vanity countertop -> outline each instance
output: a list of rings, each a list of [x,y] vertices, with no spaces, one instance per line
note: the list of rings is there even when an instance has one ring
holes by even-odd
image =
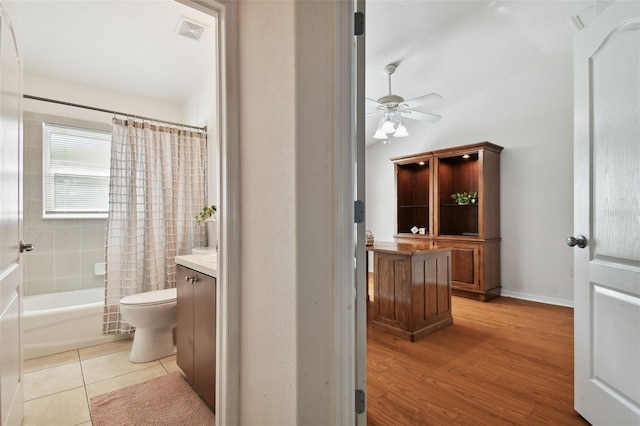
[[[175,257],[176,264],[181,265],[217,279],[217,253],[213,254],[197,254],[178,256]]]

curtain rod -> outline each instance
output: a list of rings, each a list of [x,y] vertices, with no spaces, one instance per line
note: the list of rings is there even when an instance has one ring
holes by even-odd
[[[115,111],[94,107],[62,101],[56,100],[24,94],[23,96],[25,99],[29,99],[75,107],[122,116],[163,123],[183,127],[195,129],[207,132],[207,126],[201,127],[189,125],[163,120],[131,114]]]

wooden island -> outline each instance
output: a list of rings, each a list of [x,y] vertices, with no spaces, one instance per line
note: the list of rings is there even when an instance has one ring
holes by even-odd
[[[405,337],[412,341],[452,324],[451,305],[451,248],[404,243],[376,242],[366,249],[374,252],[373,325],[399,336]]]

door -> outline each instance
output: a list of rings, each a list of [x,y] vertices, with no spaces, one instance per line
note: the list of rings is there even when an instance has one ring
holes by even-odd
[[[0,5],[0,425],[21,425],[23,415],[23,384],[21,334],[21,312],[22,278],[23,270],[21,264],[20,244],[22,220],[21,197],[21,173],[22,151],[20,133],[21,117],[20,66],[12,28],[4,11]]]
[[[640,425],[640,166],[640,39],[640,1],[618,1],[608,7],[577,35],[574,47],[574,235],[566,243],[574,245],[575,361],[575,409],[593,425]]]

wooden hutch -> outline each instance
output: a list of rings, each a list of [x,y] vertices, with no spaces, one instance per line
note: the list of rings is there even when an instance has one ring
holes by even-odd
[[[452,294],[484,301],[500,296],[500,154],[503,148],[487,141],[474,144],[405,156],[391,159],[395,166],[397,206],[396,215],[397,228],[395,238],[397,242],[439,246],[451,248],[451,278]],[[477,192],[476,201],[458,205],[451,197],[452,193]]]

